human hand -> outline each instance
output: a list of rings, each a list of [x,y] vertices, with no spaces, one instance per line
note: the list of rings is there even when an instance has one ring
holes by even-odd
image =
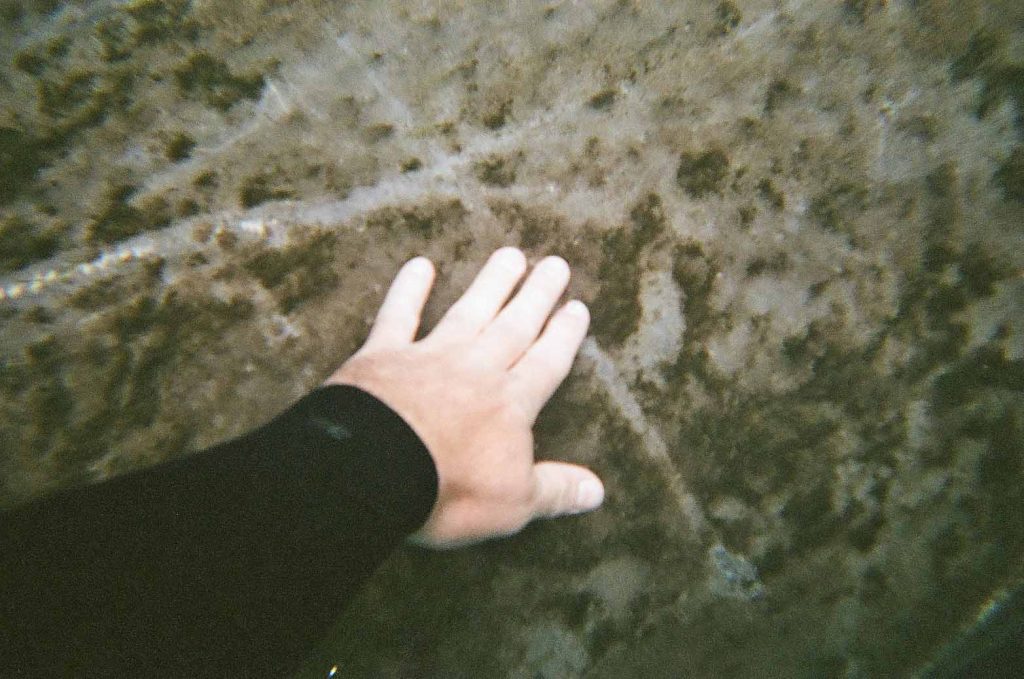
[[[514,298],[504,304],[528,267],[520,250],[509,247],[495,251],[463,296],[452,305],[431,333],[418,342],[414,340],[435,275],[432,263],[420,256],[403,265],[387,294],[366,343],[327,380],[327,384],[349,384],[369,392],[397,412],[423,440],[435,462],[439,478],[438,499],[424,526],[412,537],[419,544],[440,549],[517,533],[531,520],[593,510],[603,502],[603,485],[594,473],[577,465],[534,461],[532,427],[540,411],[568,373],[589,325],[588,309],[579,301],[570,301],[547,320],[569,281],[569,267],[563,259],[551,256],[538,263]]]

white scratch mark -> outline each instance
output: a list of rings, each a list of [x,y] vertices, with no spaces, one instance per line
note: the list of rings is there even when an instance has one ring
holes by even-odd
[[[641,406],[630,391],[612,359],[600,348],[592,337],[587,337],[579,354],[593,364],[595,374],[611,401],[645,444],[647,454],[668,479],[673,498],[694,532],[700,534],[711,530],[704,513],[696,497],[686,489],[686,485],[676,469],[669,454],[668,447],[657,430],[647,419]]]

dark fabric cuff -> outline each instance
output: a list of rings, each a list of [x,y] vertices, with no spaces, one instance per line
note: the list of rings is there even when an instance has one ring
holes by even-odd
[[[372,395],[353,386],[331,385],[316,389],[270,422],[248,435],[259,440],[257,448],[290,451],[307,464],[307,472],[291,470],[299,474],[320,477],[307,479],[309,492],[318,496],[324,508],[334,505],[342,512],[364,514],[376,530],[405,534],[415,532],[426,521],[437,499],[438,477],[433,458],[417,434],[394,410]]]
[[[22,669],[25,676],[206,676],[288,676],[365,580],[403,537],[423,526],[437,497],[438,477],[431,455],[410,426],[380,400],[352,386],[331,386],[315,390],[262,427],[207,450],[100,483],[69,489],[0,515],[0,667]]]

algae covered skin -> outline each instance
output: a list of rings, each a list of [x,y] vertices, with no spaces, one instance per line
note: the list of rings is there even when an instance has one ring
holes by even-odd
[[[302,674],[321,677],[335,664],[352,676],[758,676],[901,676],[949,656],[940,650],[1024,578],[1022,259],[1024,235],[1024,10],[1013,2],[591,2],[587,3],[11,2],[0,4],[0,388],[2,505],[183,454],[263,422],[322,380],[360,342],[398,264],[419,253],[439,264],[439,287],[426,313],[428,328],[499,245],[519,245],[533,258],[560,253],[574,269],[571,293],[590,304],[593,327],[573,373],[537,423],[538,455],[590,464],[606,480],[607,505],[597,514],[532,526],[515,538],[453,553],[397,552],[348,612]]]

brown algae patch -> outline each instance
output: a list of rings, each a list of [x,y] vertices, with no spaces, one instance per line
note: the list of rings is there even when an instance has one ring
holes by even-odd
[[[300,304],[311,298],[334,288],[338,281],[338,275],[334,267],[337,256],[337,235],[331,231],[323,230],[294,228],[286,246],[279,249],[263,249],[247,257],[243,264],[244,269],[275,295],[282,312],[288,313]]]
[[[137,188],[130,185],[120,185],[111,188],[105,197],[105,204],[100,212],[94,216],[87,230],[87,241],[94,243],[109,244],[129,238],[145,231],[164,228],[170,225],[173,215],[170,207],[165,199],[159,196],[151,196],[136,204],[134,198]]]
[[[393,236],[399,236],[405,233],[428,239],[440,236],[447,230],[461,227],[468,213],[462,202],[456,199],[432,201],[420,206],[404,208],[384,208],[370,213],[366,218],[366,227],[373,231],[381,231]]]
[[[262,90],[265,82],[263,73],[235,74],[224,60],[205,52],[194,52],[187,61],[174,70],[175,81],[184,95],[197,98],[206,104],[221,111],[225,111],[241,99],[256,99]]]
[[[48,258],[56,253],[62,244],[63,236],[62,232],[54,228],[41,228],[32,222],[17,215],[11,215],[0,220],[0,271],[13,271],[36,261]]]
[[[630,223],[622,228],[611,230],[604,235],[601,242],[602,258],[597,275],[601,283],[601,290],[592,304],[592,321],[591,330],[602,346],[609,347],[619,346],[638,329],[641,315],[641,306],[639,301],[641,272],[643,267],[642,254],[649,244],[664,232],[666,224],[660,198],[655,194],[649,194],[630,210]]]
[[[692,198],[700,199],[712,194],[721,194],[728,174],[729,166],[728,156],[722,151],[718,149],[712,149],[702,152],[684,152],[680,157],[676,172],[676,183]]]
[[[512,185],[516,179],[517,167],[522,160],[521,156],[507,158],[492,155],[476,163],[476,175],[480,182],[487,185],[498,187],[507,187]]]

